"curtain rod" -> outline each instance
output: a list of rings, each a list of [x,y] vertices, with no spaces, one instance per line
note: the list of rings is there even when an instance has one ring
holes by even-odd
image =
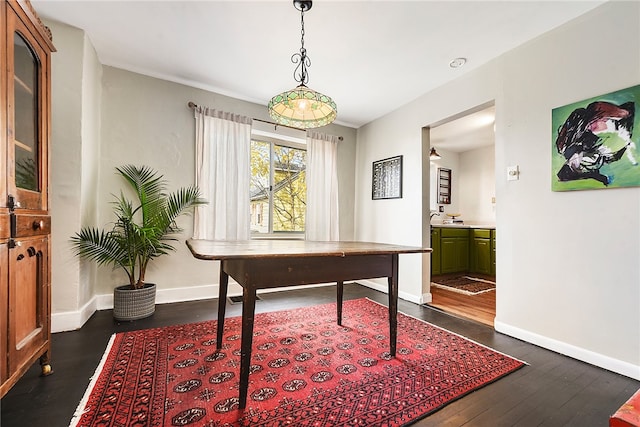
[[[254,118],[251,119],[254,120],[268,124],[271,124],[277,127],[280,126],[300,131],[304,131],[306,130],[290,126],[280,124],[260,119]],[[194,109],[198,107],[198,105],[191,101],[189,101],[187,105],[190,109]],[[343,141],[343,137],[342,136],[338,136],[339,141]]]

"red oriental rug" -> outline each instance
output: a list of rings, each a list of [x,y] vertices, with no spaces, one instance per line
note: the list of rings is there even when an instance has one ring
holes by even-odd
[[[460,336],[420,320],[398,313],[397,358],[391,358],[388,352],[388,308],[366,299],[344,301],[343,326],[336,325],[336,305],[330,304],[255,315],[252,361],[247,407],[243,412],[238,410],[239,355],[241,317],[226,318],[223,348],[219,353],[215,349],[216,321],[121,333],[114,335],[99,367],[72,421],[71,426],[186,426],[211,427],[234,426],[402,426],[417,420],[453,401],[522,367],[524,363]]]

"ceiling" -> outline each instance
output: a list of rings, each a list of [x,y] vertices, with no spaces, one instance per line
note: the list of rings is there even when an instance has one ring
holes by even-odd
[[[495,130],[494,126],[495,118],[495,107],[491,106],[475,112],[465,115],[461,117],[430,128],[430,146],[434,147],[438,150],[444,149],[448,151],[456,152],[460,153],[482,147],[491,146],[495,144]]]
[[[481,1],[360,1],[317,0],[305,15],[305,46],[311,61],[309,87],[332,97],[339,107],[337,123],[357,128],[398,108],[425,93],[478,67],[496,57],[596,7],[605,1]],[[31,0],[42,18],[61,22],[84,30],[95,47],[100,63],[208,90],[266,106],[271,97],[297,85],[293,78],[294,65],[289,60],[300,48],[300,14],[289,0],[263,1],[167,1]],[[458,56],[467,58],[466,66],[456,69],[449,68],[450,61]]]

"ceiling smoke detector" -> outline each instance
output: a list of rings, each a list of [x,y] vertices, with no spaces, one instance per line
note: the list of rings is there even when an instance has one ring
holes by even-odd
[[[452,60],[449,64],[450,67],[454,69],[462,67],[466,62],[467,61],[466,58],[459,57],[461,58],[456,58]]]

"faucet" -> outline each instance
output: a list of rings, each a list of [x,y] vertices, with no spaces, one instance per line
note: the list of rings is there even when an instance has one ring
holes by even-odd
[[[434,216],[440,216],[438,212],[436,211],[430,211],[430,229],[433,230],[433,224],[432,226],[431,221]]]

